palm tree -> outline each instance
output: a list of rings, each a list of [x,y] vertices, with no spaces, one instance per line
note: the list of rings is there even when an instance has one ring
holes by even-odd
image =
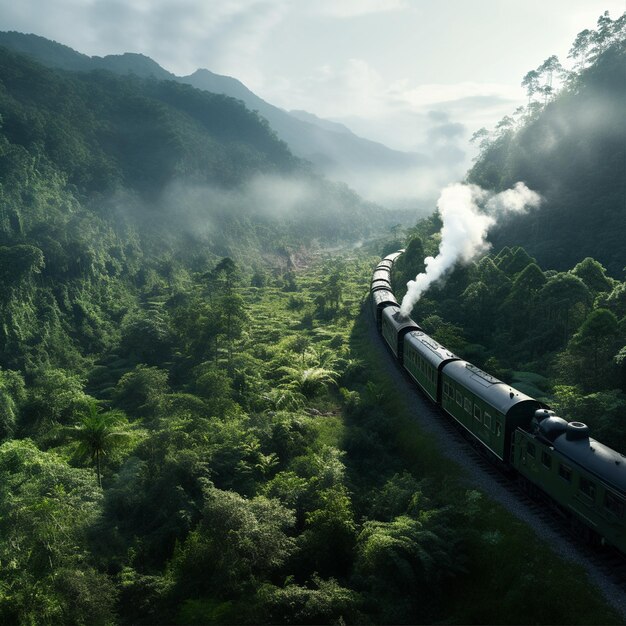
[[[295,391],[308,399],[312,398],[323,389],[331,385],[336,384],[337,372],[330,368],[317,367],[301,368],[284,367],[280,368],[284,374],[281,384],[285,388]]]
[[[89,457],[95,463],[98,481],[98,485],[102,488],[101,473],[101,458],[121,443],[130,434],[119,428],[123,420],[123,414],[117,411],[101,412],[96,400],[89,404],[88,413],[80,418],[79,424],[70,429],[70,435],[79,442],[78,454],[84,457]]]

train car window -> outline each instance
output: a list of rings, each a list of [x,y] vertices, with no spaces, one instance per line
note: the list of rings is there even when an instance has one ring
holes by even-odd
[[[456,401],[459,406],[462,406],[463,404],[463,398],[461,392],[457,390],[456,393]]]
[[[497,423],[496,421],[495,430],[496,437],[499,437],[501,434],[501,425],[498,421]]]
[[[541,459],[542,465],[548,469],[551,469],[552,463],[552,458],[548,452],[544,451],[543,450]]]
[[[472,403],[470,399],[466,398],[464,398],[464,409],[467,413],[471,415],[472,409]]]
[[[571,482],[572,471],[570,467],[564,464],[560,464],[559,467],[559,476],[568,482]]]
[[[596,487],[594,483],[586,478],[581,476],[579,483],[579,490],[585,495],[593,500],[595,500]]]
[[[535,446],[533,443],[527,442],[526,449],[528,456],[535,458],[536,454],[536,451]]]
[[[450,392],[449,385],[447,382],[444,382],[443,389],[444,394],[447,398],[448,397],[450,396]]]
[[[604,504],[605,508],[616,516],[620,518],[624,517],[624,502],[622,499],[611,492],[607,491],[605,494]]]
[[[482,417],[480,407],[475,404],[474,405],[474,418],[480,422]]]
[[[484,425],[489,429],[491,429],[492,421],[491,415],[487,412],[485,410],[484,415]]]

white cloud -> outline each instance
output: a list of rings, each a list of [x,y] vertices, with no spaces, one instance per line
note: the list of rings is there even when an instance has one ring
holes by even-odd
[[[349,18],[376,13],[395,11],[409,8],[409,3],[405,0],[319,0],[315,3],[313,11],[332,17],[339,18]]]
[[[291,8],[288,0],[229,0],[225,2],[186,0],[58,0],[47,2],[28,1],[4,3],[0,10],[0,19],[6,28],[39,34],[59,41],[89,55],[118,54],[122,52],[141,52],[151,57],[176,74],[190,73],[199,67],[209,67],[217,71],[228,66],[251,68],[255,56],[271,35],[273,29]],[[76,28],[68,28],[68,24],[81,25]]]
[[[397,90],[398,99],[413,107],[420,108],[427,107],[438,104],[476,97],[495,97],[507,100],[516,100],[523,96],[523,90],[515,86],[498,83],[480,83],[467,81],[451,84],[422,84],[411,87],[407,86],[403,91]]]
[[[386,95],[387,87],[385,80],[372,66],[362,59],[353,58],[340,65],[325,64],[317,66],[310,74],[295,78],[274,77],[265,84],[264,94],[268,100],[286,109],[303,109],[311,111],[322,117],[333,117],[344,116],[347,112],[364,117],[374,117],[385,112],[388,107]]]
[[[468,128],[468,136],[482,126],[493,127],[504,115],[509,114],[520,104],[524,104],[525,96],[521,87],[498,83],[485,83],[473,82],[416,84],[407,79],[390,82],[371,64],[361,58],[353,58],[340,65],[326,64],[318,67],[311,73],[295,79],[275,78],[263,90],[265,98],[287,109],[301,109],[313,111],[319,116],[342,121],[357,133],[401,149],[423,149],[422,143],[426,141],[426,133],[434,122],[426,116],[434,109],[449,118],[451,123],[459,123]]]

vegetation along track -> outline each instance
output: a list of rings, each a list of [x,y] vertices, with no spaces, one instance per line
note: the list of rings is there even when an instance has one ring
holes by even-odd
[[[600,551],[584,545],[571,535],[569,529],[557,511],[545,503],[530,498],[517,483],[492,464],[460,431],[450,419],[421,393],[384,344],[368,311],[366,318],[372,344],[379,361],[384,367],[397,390],[403,397],[412,415],[422,429],[434,437],[444,455],[461,468],[468,484],[480,490],[502,506],[517,518],[534,529],[536,533],[559,557],[583,567],[588,574],[590,580],[600,591],[609,604],[626,620],[626,560],[618,552],[611,550]]]

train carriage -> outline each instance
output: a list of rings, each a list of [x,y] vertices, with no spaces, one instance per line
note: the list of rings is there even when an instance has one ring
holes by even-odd
[[[530,432],[522,429],[516,430],[513,442],[511,463],[520,475],[537,487],[571,515],[580,533],[589,541],[603,537],[607,542],[626,553],[626,535],[624,531],[624,520],[626,512],[626,457],[590,437],[587,426],[579,422],[568,422],[556,416],[549,416],[534,424]]]
[[[403,359],[404,336],[411,331],[421,331],[422,329],[410,318],[401,316],[399,306],[387,306],[382,313],[382,319],[381,328],[383,337],[398,360],[402,363]]]
[[[465,361],[457,360],[446,363],[442,369],[442,389],[441,404],[443,409],[480,441],[499,459],[505,463],[509,463],[510,449],[514,429],[520,426],[529,427],[536,411],[544,407],[541,403]]]
[[[376,280],[371,283],[370,291],[373,293],[378,290],[384,290],[391,291],[391,286],[388,280]]]
[[[411,331],[404,336],[404,364],[406,369],[415,381],[434,402],[440,403],[442,390],[440,373],[444,365],[452,360],[459,360],[456,356],[432,338],[421,331]]]
[[[374,317],[378,331],[380,332],[382,327],[382,314],[384,309],[388,306],[398,306],[398,303],[395,297],[391,291],[384,289],[378,289],[372,292],[371,297]]]
[[[405,252],[405,249],[401,249],[398,251],[390,254],[384,257],[383,261],[385,261],[389,260],[393,264],[398,257],[404,252]]]
[[[381,281],[386,281],[391,289],[391,274],[390,269],[385,267],[381,268],[375,270],[372,277],[372,282]]]

